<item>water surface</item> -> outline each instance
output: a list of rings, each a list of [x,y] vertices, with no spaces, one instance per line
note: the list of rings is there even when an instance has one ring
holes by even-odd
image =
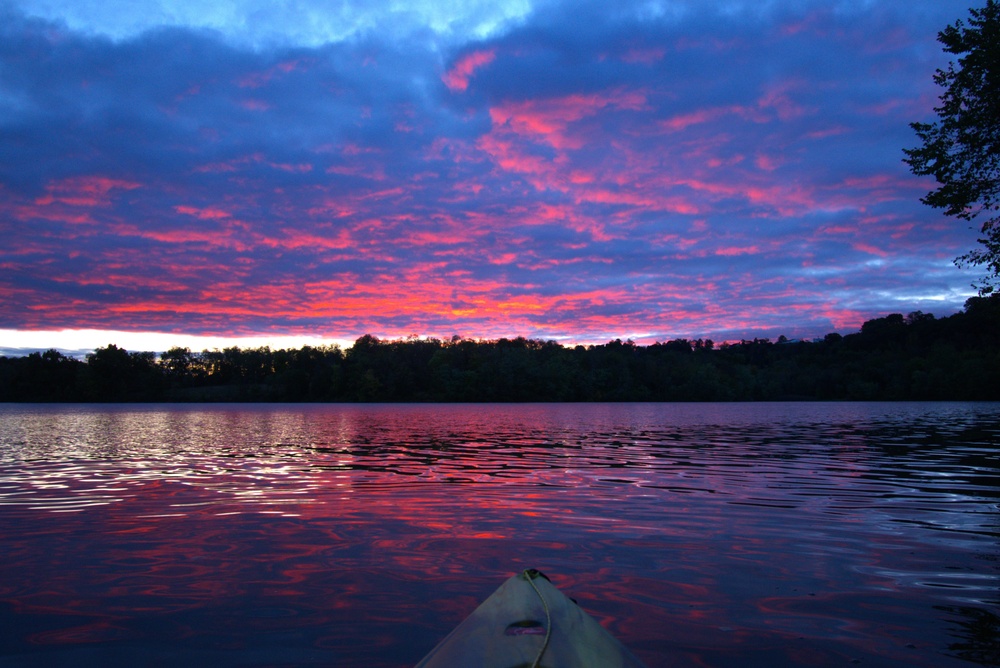
[[[1000,572],[1000,404],[851,404],[301,405],[0,406],[0,666],[196,665],[235,666],[411,666],[511,573],[537,566],[653,668],[657,666],[1000,666],[998,619]]]

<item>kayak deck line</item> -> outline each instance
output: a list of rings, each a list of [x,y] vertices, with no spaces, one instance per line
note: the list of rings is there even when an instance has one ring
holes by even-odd
[[[416,668],[461,668],[465,666],[483,668],[644,668],[644,664],[593,618],[551,583],[548,577],[536,569],[526,569],[506,581],[418,663]]]

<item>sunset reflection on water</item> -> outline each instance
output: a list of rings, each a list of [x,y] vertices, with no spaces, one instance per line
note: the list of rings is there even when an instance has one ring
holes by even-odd
[[[0,530],[5,548],[0,568],[0,665],[114,665],[127,663],[249,665],[407,666],[413,664],[512,572],[538,566],[650,666],[840,666],[855,660],[879,666],[968,666],[963,621],[997,607],[997,524],[1000,406],[993,404],[598,405],[339,406],[3,406],[0,430]]]

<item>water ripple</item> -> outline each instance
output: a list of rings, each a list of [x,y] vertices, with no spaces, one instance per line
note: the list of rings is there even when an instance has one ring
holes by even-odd
[[[264,571],[300,552],[273,588],[291,591],[332,568],[367,571],[385,562],[389,571],[445,579],[449,569],[509,569],[509,561],[544,553],[568,572],[585,568],[609,594],[614,577],[602,571],[602,560],[617,560],[615,569],[643,579],[639,591],[615,594],[663,624],[697,639],[706,618],[751,638],[782,629],[793,637],[827,638],[831,619],[846,637],[869,637],[873,621],[891,613],[901,628],[920,629],[919,612],[900,612],[918,600],[922,610],[978,610],[996,603],[998,572],[992,555],[1000,535],[1000,406],[993,404],[776,404],[772,405],[396,406],[0,406],[0,519],[25,537],[9,543],[12,561],[29,572],[40,567],[32,539],[61,555],[88,525],[72,519],[93,516],[114,536],[104,548],[96,538],[90,547],[115,571],[102,574],[116,589],[144,599],[169,597],[169,609],[205,599],[207,588],[245,593],[246,583],[223,578],[206,583],[205,575],[236,569],[239,560]],[[268,598],[240,618],[272,621],[296,617],[297,611]],[[35,634],[37,643],[104,633],[99,619],[93,625]],[[6,579],[0,588],[45,608],[47,594]],[[158,537],[184,547],[168,554],[146,541]],[[239,542],[226,538],[227,522],[243,528]],[[619,610],[637,630],[646,627],[627,607]],[[647,606],[644,588],[660,592],[654,609]],[[172,533],[180,525],[199,527],[192,537]],[[249,545],[270,545],[259,556]]]

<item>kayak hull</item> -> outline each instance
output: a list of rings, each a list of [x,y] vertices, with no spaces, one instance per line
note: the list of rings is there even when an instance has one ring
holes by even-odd
[[[539,668],[643,668],[643,664],[631,652],[574,602],[563,594],[539,571],[529,570],[513,576],[504,583],[424,658],[415,668],[453,668],[465,666],[488,668],[525,668],[533,666],[541,653]]]

